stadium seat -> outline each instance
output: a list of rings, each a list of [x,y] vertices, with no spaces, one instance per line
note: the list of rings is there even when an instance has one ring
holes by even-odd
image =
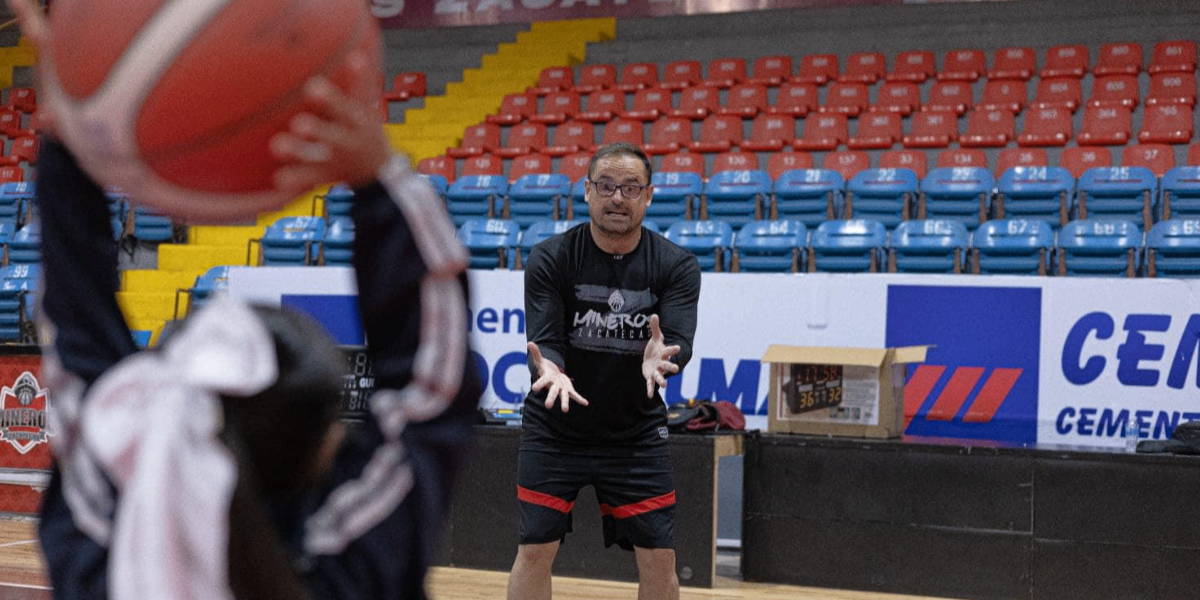
[[[1037,84],[1034,99],[1030,106],[1034,108],[1065,108],[1073,114],[1082,104],[1082,93],[1079,79],[1059,78],[1061,79],[1040,79]]]
[[[573,117],[581,111],[582,102],[579,92],[571,90],[548,93],[542,100],[542,108],[528,119],[531,123],[554,124],[560,124]]]
[[[732,115],[747,119],[753,118],[761,112],[765,112],[768,104],[767,88],[761,84],[741,83],[733,86],[728,92],[726,104],[718,109],[717,114],[722,115]]]
[[[831,85],[827,93],[825,103],[818,109],[823,113],[833,113],[842,114],[853,117],[866,110],[869,105],[869,92],[866,84],[839,81]]]
[[[889,229],[893,229],[901,222],[910,218],[918,197],[918,179],[913,171],[906,169],[865,169],[850,178],[846,188],[846,215],[850,218],[859,218],[879,221]]]
[[[573,89],[580,94],[590,94],[597,91],[615,88],[617,83],[617,72],[614,64],[595,64],[583,66],[580,70],[580,77]]]
[[[880,168],[906,168],[912,170],[920,178],[924,178],[927,170],[927,165],[925,153],[919,150],[891,150],[881,154],[879,164]]]
[[[623,118],[644,122],[654,121],[672,112],[672,92],[659,88],[644,88],[635,92],[631,108],[618,114]],[[705,94],[709,93],[706,89]]]
[[[211,301],[216,295],[228,289],[228,274],[231,266],[225,265],[218,265],[210,268],[196,278],[189,291],[189,310],[194,311]]]
[[[646,216],[662,222],[672,222],[683,219],[693,219],[699,216],[701,199],[704,189],[702,176],[694,172],[674,172],[660,171],[652,175],[651,182],[654,187],[653,201],[646,210]]]
[[[921,197],[917,212],[918,219],[946,219],[959,221],[967,228],[973,230],[987,218],[990,198],[996,181],[986,168],[976,167],[961,167],[951,168],[939,167],[929,171],[920,183]]]
[[[521,233],[518,245],[509,266],[515,269],[524,269],[524,263],[532,251],[535,245],[545,240],[565,232],[570,229],[588,221],[581,219],[576,220],[559,220],[555,221],[547,220],[541,220],[533,223]]]
[[[592,155],[590,152],[577,152],[561,158],[556,172],[565,175],[574,182],[587,176],[587,171]]]
[[[797,220],[809,227],[814,227],[827,220],[834,219],[840,216],[845,188],[845,180],[838,172],[824,169],[798,168],[783,172],[774,179],[772,190],[774,199],[771,213],[772,219],[787,220]]]
[[[171,218],[160,213],[136,205],[131,212],[130,216],[132,227],[132,237],[138,241],[147,242],[168,242],[176,239],[176,227]]]
[[[21,162],[32,164],[36,162],[38,153],[39,145],[38,137],[30,135],[22,135],[12,140],[11,147],[9,155],[17,159]]]
[[[806,55],[801,60],[797,75],[793,79],[794,83],[811,84],[818,86],[822,86],[838,77],[840,68],[838,54],[822,54],[820,55]]]
[[[1015,115],[1023,110],[1028,100],[1025,81],[1007,80],[989,80],[985,84],[981,102],[975,106],[975,110],[1007,110]]]
[[[795,118],[789,115],[760,114],[754,119],[749,137],[740,144],[741,149],[750,152],[777,152],[786,147],[790,148],[795,139]]]
[[[718,173],[724,171],[733,171],[758,170],[758,160],[756,154],[749,152],[734,150],[717,154],[713,162],[712,173]]]
[[[323,197],[324,209],[324,215],[327,219],[346,216],[350,215],[354,202],[354,195],[351,188],[343,184],[332,185]],[[421,175],[430,185],[439,197],[443,197],[448,186],[447,182],[443,177],[436,175],[426,175]]]
[[[511,183],[527,175],[548,174],[551,172],[552,164],[551,158],[545,154],[537,153],[533,153],[516,157],[511,161],[508,176]]]
[[[778,91],[775,104],[768,106],[767,113],[775,115],[787,115],[795,117],[804,117],[818,108],[818,93],[816,85],[809,83],[785,82]]]
[[[703,81],[700,62],[692,60],[683,60],[667,63],[659,86],[670,90],[682,89],[699,84]]]
[[[706,221],[679,221],[668,227],[663,236],[696,256],[702,271],[726,272],[730,270],[732,259],[733,230],[729,222],[708,220]]]
[[[1027,275],[1047,275],[1050,271],[1050,261],[1053,254],[1055,234],[1049,223],[1040,220],[998,219],[984,223],[973,233],[971,250],[972,272],[979,274]]]
[[[536,152],[541,152],[546,146],[546,125],[539,123],[527,122],[510,128],[507,139],[504,145],[494,152],[502,158],[514,158],[521,155]]]
[[[900,81],[890,81],[882,84],[877,94],[876,101],[867,109],[872,112],[893,113],[906,117],[921,106],[919,86],[915,83]]]
[[[782,220],[759,220],[748,223],[739,230],[733,245],[733,270],[744,272],[803,272],[805,250],[807,246],[807,229],[804,224],[798,221]]]
[[[555,92],[569,89],[574,86],[574,72],[571,67],[561,66],[544,68],[540,73],[536,86],[529,91],[541,96]]]
[[[1071,147],[1063,150],[1060,156],[1059,165],[1067,169],[1073,177],[1078,178],[1087,170],[1094,167],[1106,167],[1112,165],[1111,153],[1107,148],[1087,147]]]
[[[1197,66],[1197,43],[1192,40],[1174,40],[1157,42],[1153,48],[1151,60],[1148,70],[1151,74],[1170,73],[1195,73]]]
[[[950,149],[939,152],[937,159],[936,166],[940,168],[951,167],[976,167],[987,168],[987,155],[983,150],[975,149]]]
[[[320,260],[321,264],[329,266],[353,266],[353,246],[355,235],[355,228],[354,221],[348,217],[340,217],[330,221],[321,245],[321,255]]]
[[[886,74],[885,79],[889,82],[903,82],[922,83],[936,74],[936,63],[934,53],[930,51],[904,51],[897,54],[892,71]]]
[[[15,87],[9,89],[5,106],[23,113],[30,114],[34,113],[37,109],[37,97],[34,88],[28,87]]]
[[[889,247],[889,271],[904,273],[932,273],[955,274],[963,272],[969,241],[969,233],[961,222],[949,220],[910,220],[899,224],[891,235],[891,243]]]
[[[790,56],[781,55],[757,57],[753,66],[753,76],[747,82],[770,87],[777,87],[792,77],[792,61]]]
[[[711,61],[708,66],[708,74],[702,83],[707,86],[723,89],[731,88],[746,79],[746,64],[743,58],[719,58]]]
[[[776,180],[786,171],[798,169],[812,169],[814,165],[813,157],[810,153],[804,152],[796,152],[788,150],[780,152],[776,152],[769,155],[767,165],[767,170],[772,180]]]
[[[922,111],[949,111],[958,116],[965,114],[969,107],[975,104],[973,95],[972,86],[968,83],[960,81],[937,81],[931,89],[929,100],[923,104]]]
[[[641,122],[618,118],[607,123],[604,130],[604,136],[603,143],[625,142],[640,146],[644,143],[644,139],[643,126]]]
[[[741,117],[730,115],[723,115],[713,114],[703,120],[699,139],[685,146],[691,151],[701,153],[728,152],[731,148],[739,146],[743,138]],[[689,132],[690,136],[690,125],[688,125]]]
[[[1124,277],[1135,277],[1140,269],[1140,251],[1142,244],[1142,232],[1133,222],[1124,221],[1084,219],[1068,222],[1058,234],[1057,263],[1058,275]]]
[[[929,111],[923,110],[912,115],[910,133],[902,138],[903,145],[907,148],[945,148],[958,137],[958,120],[955,113],[947,111]]]
[[[1090,107],[1085,111],[1082,128],[1077,135],[1077,140],[1080,145],[1123,145],[1131,140],[1132,117],[1130,108],[1118,106]]]
[[[858,120],[858,128],[856,134],[848,140],[847,146],[852,149],[889,149],[899,141],[903,135],[901,114],[897,113],[872,113],[862,115]]]
[[[455,178],[456,165],[454,160],[446,156],[437,156],[420,160],[417,169],[419,173],[427,175],[437,175],[444,178],[448,182],[453,182]]]
[[[40,275],[40,266],[35,264],[12,264],[0,268],[0,342],[22,342],[22,325],[26,320],[26,316],[34,301],[33,296],[36,292]]]
[[[1158,222],[1150,229],[1146,241],[1146,253],[1147,275],[1151,277],[1200,277],[1200,219],[1171,219]]]
[[[1150,88],[1144,104],[1148,107],[1160,105],[1183,105],[1190,109],[1196,104],[1197,96],[1197,84],[1195,74],[1191,73],[1180,73],[1168,72],[1151,76]]]
[[[497,156],[490,154],[485,154],[468,158],[463,165],[461,176],[498,175],[503,175],[503,160]]]
[[[586,101],[586,107],[575,116],[575,120],[593,123],[605,123],[626,112],[624,92],[608,89],[601,89],[588,94]]]
[[[850,151],[837,151],[826,154],[823,163],[823,169],[836,171],[847,181],[862,170],[870,168],[870,155],[863,151],[852,150]]]
[[[1038,148],[1007,148],[999,152],[995,171],[997,175],[1002,174],[1009,169],[1016,166],[1035,167],[1044,167],[1049,165],[1049,159],[1046,151]]]
[[[0,110],[0,135],[11,139],[20,135],[22,130],[20,113],[13,109],[3,106]]]
[[[1025,115],[1023,129],[1017,137],[1017,141],[1020,146],[1042,147],[1047,146],[1064,146],[1071,137],[1072,131],[1072,115],[1068,109],[1061,107],[1054,108],[1037,108],[1029,110]]]
[[[664,155],[662,158],[659,170],[663,172],[688,172],[695,173],[703,179],[706,175],[705,170],[705,161],[703,155],[684,152],[683,151]]]
[[[1135,108],[1139,102],[1139,89],[1136,75],[1111,75],[1103,77],[1097,77],[1093,83],[1092,92],[1086,103],[1088,107],[1123,107],[1131,109]]]
[[[22,218],[28,211],[28,206],[36,199],[36,184],[32,182],[7,182],[0,185],[0,220],[11,222],[15,222]]]
[[[846,70],[836,80],[843,83],[872,84],[885,76],[886,72],[886,60],[882,53],[875,52],[862,52],[851,54],[847,59]]]
[[[1027,47],[1010,47],[999,49],[995,52],[992,67],[987,73],[988,80],[1009,80],[1028,81],[1033,75],[1036,69],[1036,55],[1034,49]]]
[[[834,150],[848,139],[847,117],[842,114],[819,114],[806,119],[803,137],[795,139],[793,147],[798,150]]]
[[[982,50],[974,49],[949,50],[944,56],[942,69],[935,75],[939,81],[955,81],[974,82],[986,73],[986,57]]]
[[[772,184],[766,172],[758,170],[744,170],[742,171],[725,171],[713,173],[704,188],[704,207],[701,214],[704,219],[723,221],[735,227],[740,227],[753,220],[764,219],[764,208],[769,207],[769,196]]]
[[[1077,182],[1077,194],[1078,218],[1131,220],[1141,227],[1149,227],[1153,222],[1157,181],[1155,175],[1148,168],[1135,166],[1097,167],[1084,172]]]
[[[471,219],[462,224],[458,231],[459,239],[469,252],[469,267],[475,269],[486,269],[507,268],[510,253],[515,252],[519,242],[520,228],[512,221],[497,219]]]
[[[1190,166],[1200,166],[1200,142],[1189,146],[1187,153],[1186,163]]]
[[[325,238],[326,222],[322,217],[295,216],[280,218],[267,228],[260,240],[261,250],[260,264],[267,266],[293,266],[312,265],[317,262],[321,241]]]
[[[595,145],[594,139],[595,133],[593,124],[585,121],[572,120],[559,125],[555,129],[553,136],[552,144],[540,150],[543,154],[553,157],[562,157],[577,152],[591,150]]]
[[[1047,50],[1046,61],[1040,73],[1041,79],[1066,78],[1081,79],[1089,70],[1089,52],[1087,46],[1081,45],[1062,45],[1052,47]]]
[[[504,217],[523,228],[540,219],[557,219],[566,217],[566,203],[570,197],[572,182],[567,176],[559,174],[533,174],[520,177],[509,187]]]
[[[1142,143],[1183,144],[1191,140],[1194,130],[1193,109],[1189,106],[1183,105],[1161,104],[1162,105],[1147,106],[1143,111],[1142,127],[1138,135],[1138,141]]]
[[[1109,43],[1101,46],[1097,62],[1093,68],[1093,74],[1099,77],[1114,75],[1126,75],[1135,76],[1142,71],[1143,55],[1141,44],[1136,43]]]
[[[453,158],[467,158],[495,151],[501,144],[501,131],[499,125],[492,123],[483,123],[468,127],[464,132],[462,140],[458,148],[447,148],[446,155]]]
[[[646,62],[638,63],[629,63],[622,67],[620,79],[616,87],[624,93],[646,88],[659,86],[659,73],[657,64]]]
[[[965,148],[990,147],[1003,147],[1015,138],[1015,122],[1013,113],[1004,109],[997,110],[974,110],[969,114],[967,128],[964,134],[959,137],[959,144]]]
[[[1161,218],[1165,220],[1174,218],[1195,219],[1200,218],[1200,166],[1182,166],[1170,169],[1163,176],[1161,182]]]
[[[393,79],[391,89],[384,92],[383,97],[387,102],[402,102],[413,98],[424,97],[427,91],[427,78],[425,72],[407,72],[397,74]]]
[[[16,230],[15,220],[11,218],[0,218],[0,256],[2,252],[7,249]]]
[[[1060,227],[1070,220],[1072,205],[1072,195],[1075,185],[1075,180],[1066,169],[1059,167],[1030,167],[1018,166],[1004,171],[998,180],[995,207],[998,218],[1034,220],[1038,219],[1048,222],[1054,228]]]
[[[1122,149],[1121,166],[1144,167],[1148,169],[1157,177],[1161,177],[1170,169],[1174,167],[1174,152],[1169,146],[1158,144],[1137,144],[1127,146]]]
[[[876,221],[861,219],[826,221],[821,223],[814,232],[810,244],[809,271],[830,272],[881,272],[882,258],[887,242],[887,231],[883,224]]]
[[[687,119],[680,117],[666,117],[655,121],[652,127],[649,142],[643,146],[643,150],[650,155],[658,155],[671,153],[687,147],[693,142],[691,122]]]
[[[672,109],[667,113],[672,117],[679,117],[694,120],[701,120],[712,114],[716,113],[720,108],[720,91],[715,88],[699,85],[683,89],[680,95],[680,102],[678,108]]]
[[[0,184],[14,182],[22,182],[25,178],[23,169],[18,166],[4,166],[0,168]]]
[[[487,219],[499,214],[498,205],[508,194],[508,181],[503,175],[464,175],[450,185],[446,193],[447,209],[455,224],[460,226],[469,219]]]

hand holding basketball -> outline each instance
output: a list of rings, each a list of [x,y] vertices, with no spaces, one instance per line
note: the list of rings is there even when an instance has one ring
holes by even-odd
[[[659,322],[659,315],[652,315],[650,319],[651,338],[644,351],[642,369],[642,373],[647,383],[647,397],[651,399],[654,395],[654,386],[666,387],[666,374],[678,373],[680,369],[678,365],[670,361],[671,357],[679,353],[681,349],[679,345],[666,346]]]
[[[562,412],[569,412],[570,401],[573,400],[583,406],[588,406],[588,401],[575,391],[572,381],[555,363],[543,357],[537,345],[532,342],[528,342],[527,347],[531,359],[538,368],[539,377],[532,386],[532,390],[536,392],[549,388],[545,403],[546,409],[552,409],[556,401],[559,402]]]

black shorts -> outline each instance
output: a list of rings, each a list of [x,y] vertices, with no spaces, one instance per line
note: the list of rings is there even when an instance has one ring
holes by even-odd
[[[534,544],[562,541],[571,529],[572,509],[580,490],[589,484],[594,487],[603,521],[605,547],[617,544],[628,551],[634,548],[674,548],[675,493],[670,456],[584,456],[554,451],[522,448],[518,454],[518,497],[521,510],[520,544]]]

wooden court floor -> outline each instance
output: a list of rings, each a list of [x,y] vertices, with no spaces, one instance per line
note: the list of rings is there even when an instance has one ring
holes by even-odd
[[[51,597],[44,564],[36,540],[36,523],[33,519],[0,518],[0,600],[47,600]],[[832,590],[740,582],[736,577],[718,576],[717,587],[713,589],[683,588],[680,600],[936,600],[931,598],[837,590]],[[447,568],[434,568],[429,575],[427,589],[431,600],[496,600],[504,598],[508,573]],[[556,598],[575,600],[633,600],[637,597],[636,584],[574,578],[556,577],[553,584]],[[736,572],[736,563],[725,565],[724,570]]]

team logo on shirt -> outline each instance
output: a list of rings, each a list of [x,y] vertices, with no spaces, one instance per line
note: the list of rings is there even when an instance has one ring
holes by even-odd
[[[41,387],[36,377],[26,370],[16,379],[11,387],[5,385],[0,392],[0,440],[9,443],[21,454],[28,453],[35,445],[47,442],[46,419],[49,400],[47,389]]]
[[[649,338],[649,317],[658,300],[648,289],[642,290],[620,289],[597,285],[581,284],[574,288],[578,307],[572,316],[571,342],[577,347],[589,350],[622,354],[641,354]]]
[[[625,300],[619,289],[612,292],[608,299],[608,304],[612,311],[619,313],[625,304]]]

